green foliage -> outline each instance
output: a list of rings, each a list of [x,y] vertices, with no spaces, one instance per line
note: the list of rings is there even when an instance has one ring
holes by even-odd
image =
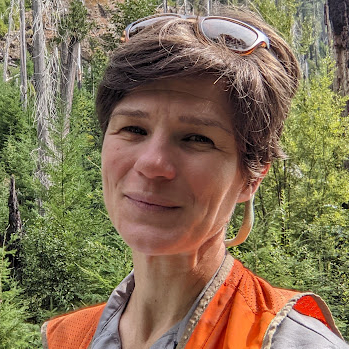
[[[35,170],[35,140],[36,136],[35,129],[32,128],[32,119],[31,121],[32,110],[29,104],[28,112],[22,112],[19,92],[17,88],[9,83],[0,82],[1,93],[0,98],[0,170],[0,181],[8,181],[8,178],[13,174],[15,177],[18,190],[18,198],[23,210],[24,216],[29,218],[35,205],[35,182],[33,179],[33,174]]]
[[[10,275],[9,263],[7,259],[8,252],[7,252],[0,246],[0,331],[0,349],[14,349],[40,348],[40,330],[38,325],[33,325],[27,322],[26,305],[22,298],[22,291],[18,286],[18,284]]]
[[[69,5],[69,9],[68,13],[64,15],[61,19],[58,29],[58,31],[60,38],[69,38],[75,42],[81,42],[86,36],[92,27],[92,23],[88,20],[87,15],[87,10],[83,3],[79,0],[72,0]]]
[[[0,0],[0,38],[4,38],[8,31],[8,20],[9,12],[10,0]]]
[[[18,198],[19,202],[22,207],[21,211],[27,219],[35,215],[36,201],[37,196],[36,192],[37,184],[33,174],[35,171],[36,166],[35,162],[34,143],[32,139],[27,135],[23,134],[23,138],[17,140],[15,136],[10,136],[6,142],[4,147],[0,155],[0,160],[3,164],[6,174],[5,178],[9,178],[9,176],[13,174],[16,180],[16,185],[18,192]]]
[[[9,216],[7,200],[8,202],[9,182],[9,177],[3,167],[3,165],[0,161],[0,230],[0,237],[6,229],[6,228],[8,224],[8,214]]]
[[[307,53],[310,47],[310,46],[314,45],[316,38],[314,30],[316,23],[313,17],[306,17],[301,23],[301,36],[299,40],[298,41],[299,49],[298,47],[298,52],[303,55]]]
[[[287,42],[291,44],[294,42],[293,32],[293,28],[295,20],[295,15],[299,6],[299,0],[281,0],[277,1],[273,0],[255,0],[251,5],[254,9],[258,10],[264,19],[281,33],[282,33]]]
[[[104,38],[105,48],[100,47],[96,39],[91,45],[93,54],[90,62],[85,63],[83,89],[75,92],[71,118],[71,132],[66,138],[62,137],[63,120],[56,120],[54,139],[57,151],[51,156],[55,161],[46,168],[51,184],[48,192],[39,187],[35,179],[36,165],[36,132],[31,107],[26,114],[21,108],[18,85],[0,82],[0,217],[1,231],[5,231],[8,223],[8,189],[10,174],[15,175],[22,219],[27,233],[21,244],[21,282],[13,280],[4,249],[0,249],[0,348],[39,348],[38,326],[29,324],[27,319],[40,323],[52,316],[81,306],[106,300],[111,291],[132,268],[131,252],[109,222],[103,203],[100,170],[100,154],[102,142],[93,102],[96,87],[101,78],[109,51],[115,48],[124,28],[134,20],[154,13],[162,1],[154,0],[127,0],[115,3],[111,21],[113,28]],[[325,43],[319,43],[322,28],[314,14],[322,9],[322,0],[309,2],[294,0],[225,0],[224,3],[247,4],[258,10],[267,21],[278,29],[284,36],[311,65],[309,81],[303,82],[292,108],[282,141],[289,157],[286,161],[274,163],[256,196],[256,221],[254,230],[248,241],[240,247],[232,249],[233,254],[249,267],[274,285],[319,293],[329,304],[343,334],[349,339],[349,315],[347,309],[349,299],[348,252],[349,223],[348,210],[341,209],[341,204],[349,200],[348,172],[342,166],[349,153],[348,135],[349,119],[340,115],[346,100],[332,91],[333,65],[328,59],[321,59],[328,50]],[[80,1],[74,0],[62,20],[59,30],[61,37],[79,41],[85,38],[91,26],[87,19],[86,12]],[[9,0],[0,0],[0,31],[7,27]],[[231,223],[229,234],[235,232],[240,225],[242,207],[238,207]],[[191,1],[196,13],[205,11],[205,1]],[[43,217],[38,215],[36,199],[41,196],[45,213]],[[32,61],[28,58],[28,76],[32,75],[33,68]]]
[[[19,102],[20,98],[19,90],[14,86],[10,84],[0,81],[0,88],[2,92],[0,95],[0,109],[1,113],[0,124],[0,151],[2,150],[7,139],[9,135],[14,134],[19,135],[21,130],[24,125],[24,113]]]
[[[8,30],[9,19],[11,0],[0,0],[0,38],[2,38],[7,34]],[[19,27],[19,13],[18,9],[15,4],[15,6],[12,15],[13,24],[12,25],[12,30],[17,30]]]
[[[26,60],[27,76],[27,80],[29,80],[33,77],[34,73],[34,64],[30,54],[27,51],[26,56]],[[31,86],[29,84],[29,90]],[[30,98],[30,94],[29,97],[27,98]]]
[[[287,174],[279,178],[285,191],[285,197],[288,207],[289,220],[285,222],[287,228],[293,228],[294,239],[298,239],[300,243],[309,244],[319,276],[316,285],[311,289],[323,295],[333,307],[334,315],[340,320],[347,322],[348,318],[345,310],[345,305],[348,301],[348,295],[343,292],[344,284],[338,285],[338,274],[345,273],[348,264],[337,258],[348,253],[349,218],[347,212],[341,208],[341,204],[349,199],[349,183],[347,179],[348,173],[344,168],[343,164],[349,153],[349,144],[345,141],[349,128],[349,119],[341,116],[345,105],[346,99],[333,92],[331,86],[333,79],[333,65],[326,60],[321,68],[318,75],[314,76],[309,85],[303,85],[294,103],[293,116],[289,121],[284,139],[284,143],[290,157]],[[343,328],[345,335],[349,335],[349,328]]]
[[[123,32],[127,25],[137,20],[137,19],[145,17],[155,13],[155,11],[159,4],[160,0],[126,0],[123,2],[114,1],[114,7],[111,18],[111,22],[113,26],[112,30],[107,32],[104,36],[104,46],[107,51],[111,51],[117,47]]]
[[[341,115],[346,99],[331,91],[331,85],[333,78],[333,65],[329,60],[325,60],[320,71],[307,82],[303,82],[300,90],[293,104],[292,112],[284,130],[283,143],[289,157],[286,161],[274,163],[257,194],[256,201],[256,221],[254,231],[250,239],[242,246],[233,250],[253,270],[274,284],[279,286],[318,293],[328,302],[344,335],[349,336],[348,316],[346,309],[349,299],[347,290],[349,286],[347,275],[348,265],[347,257],[349,246],[349,219],[347,211],[341,208],[341,204],[348,201],[349,191],[348,172],[344,168],[343,163],[349,153],[349,144],[345,140],[349,127],[349,119]],[[239,226],[239,221],[235,216],[232,221],[231,231]]]
[[[102,80],[102,76],[106,67],[107,63],[107,56],[105,52],[95,44],[91,44],[92,48],[93,54],[86,70],[87,72],[84,77],[84,88],[94,96],[98,85],[101,80]]]
[[[112,23],[114,24],[117,35],[121,36],[123,31],[127,25],[140,18],[146,17],[147,16],[153,14],[157,6],[159,1],[153,0],[127,0],[123,2],[116,2],[115,5],[116,7],[114,15],[112,17]]]
[[[8,28],[6,24],[4,23],[3,19],[0,18],[0,40],[2,37],[3,39],[6,34],[8,30]]]
[[[9,7],[10,5],[10,0],[0,0],[0,16],[1,18],[5,18]]]
[[[349,195],[348,181],[345,180],[346,174],[343,163],[349,152],[349,144],[343,140],[348,131],[348,118],[342,118],[341,113],[345,105],[346,99],[333,92],[331,88],[333,77],[333,65],[326,60],[318,75],[314,76],[309,85],[303,84],[294,104],[293,111],[293,116],[289,120],[283,142],[293,163],[288,165],[290,174],[282,181],[289,181],[294,194],[299,196],[297,201],[296,207],[306,208],[306,216],[316,218],[320,215],[325,214],[328,206],[340,206],[342,202],[346,201]],[[339,217],[336,217],[334,221],[338,221]],[[310,202],[314,204],[308,207]]]
[[[36,321],[41,322],[57,312],[67,311],[86,304],[105,300],[116,285],[131,269],[130,253],[113,228],[105,212],[103,203],[99,163],[100,163],[100,139],[96,132],[97,127],[93,110],[93,102],[89,93],[76,94],[73,105],[73,112],[71,118],[71,132],[63,139],[63,120],[57,122],[55,139],[56,149],[52,156],[54,160],[46,169],[51,183],[43,202],[45,213],[44,217],[37,217],[34,223],[27,227],[27,234],[23,242],[23,262],[22,281],[27,296],[30,302],[30,309]]]
[[[329,49],[326,44],[328,40],[327,31],[325,28],[324,7],[324,0],[315,0],[311,2],[301,2],[297,12],[294,33],[296,40],[294,40],[297,48],[297,51],[300,55],[302,61],[307,62],[308,70],[311,74],[316,72],[322,59],[324,59],[328,54]]]

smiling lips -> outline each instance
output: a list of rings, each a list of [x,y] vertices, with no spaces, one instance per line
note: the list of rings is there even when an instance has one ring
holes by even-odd
[[[146,196],[133,193],[131,194],[125,194],[125,197],[133,204],[142,209],[148,210],[151,211],[166,211],[176,209],[180,207],[169,201],[153,196]]]

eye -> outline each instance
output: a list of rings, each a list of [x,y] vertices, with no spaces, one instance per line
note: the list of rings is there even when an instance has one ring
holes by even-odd
[[[189,142],[193,142],[203,144],[209,144],[214,145],[214,142],[209,138],[205,136],[196,134],[192,134],[194,135],[187,136],[184,140],[184,141]]]
[[[147,135],[147,133],[143,128],[136,126],[126,126],[128,127],[124,127],[120,130],[123,131],[139,135]]]

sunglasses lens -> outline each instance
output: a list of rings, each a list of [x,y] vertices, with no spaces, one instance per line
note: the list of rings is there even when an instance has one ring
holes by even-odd
[[[203,17],[185,16],[173,13],[173,14],[156,15],[142,19],[130,24],[125,30],[125,34],[121,41],[126,41],[130,38],[143,30],[144,28],[153,26],[156,22],[169,20],[175,18],[183,18],[189,20],[198,20],[199,22],[200,29],[205,36],[212,41],[222,43],[235,52],[245,55],[250,54],[256,47],[261,46],[269,49],[269,40],[266,35],[255,28],[245,23],[235,20],[223,17]]]
[[[158,22],[163,20],[167,20],[173,18],[178,17],[178,16],[174,14],[175,15],[167,15],[150,18],[137,22],[134,23],[129,30],[128,34],[130,38],[134,35],[135,35],[141,31],[145,28],[153,25]]]
[[[217,42],[222,42],[230,48],[235,51],[245,51],[252,47],[256,43],[258,38],[258,34],[251,28],[245,27],[245,26],[228,20],[224,20],[216,18],[205,18],[202,23],[202,30],[204,34],[210,39]]]

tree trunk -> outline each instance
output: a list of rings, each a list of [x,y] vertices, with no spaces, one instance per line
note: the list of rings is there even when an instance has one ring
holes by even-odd
[[[7,230],[7,234],[8,242],[11,238],[11,236],[17,233],[19,234],[19,238],[22,238],[23,231],[22,229],[22,225],[19,208],[18,200],[16,192],[15,182],[15,178],[12,174],[10,181],[10,186],[8,202],[9,212],[9,224]]]
[[[45,59],[45,39],[43,27],[42,6],[41,0],[32,0],[33,20],[33,51],[34,73],[34,85],[36,93],[36,112],[38,147],[38,164],[37,175],[42,185],[47,189],[49,186],[49,180],[44,171],[45,164],[49,163],[51,160],[50,156],[47,154],[48,150],[54,151],[53,143],[50,135],[50,114],[48,108],[48,102],[49,96],[47,86],[46,68]],[[43,213],[41,204],[39,198],[39,208],[41,213]]]
[[[9,50],[10,45],[12,28],[13,20],[13,14],[14,0],[11,0],[10,10],[8,22],[8,32],[6,42],[5,50],[4,54],[3,75],[3,81],[6,82],[7,80],[7,70],[8,66]]]
[[[339,92],[344,96],[349,94],[349,0],[327,0],[325,8],[328,31],[331,38],[335,59],[337,63],[337,69],[334,84],[334,89]],[[347,107],[344,115],[348,115],[349,111],[349,104],[347,101]]]
[[[20,84],[21,98],[22,106],[23,110],[27,110],[27,81],[26,58],[26,49],[25,26],[25,11],[24,0],[19,0],[20,10],[20,68],[21,86]]]
[[[9,255],[10,266],[16,270],[20,264],[19,254],[20,256],[20,241],[23,236],[23,229],[20,214],[18,201],[15,184],[15,179],[12,174],[10,181],[9,194],[8,202],[9,212],[9,223],[4,236],[2,237],[0,234],[0,246],[6,246],[7,250],[17,250],[14,254]],[[19,234],[16,237],[15,234]]]
[[[82,62],[81,49],[81,45],[79,42],[78,46],[77,63],[77,77],[78,89],[81,90],[82,86],[82,73],[83,75],[82,66]]]
[[[206,15],[209,16],[211,12],[211,0],[207,0],[207,8]]]
[[[64,123],[63,138],[69,133],[70,129],[70,116],[72,105],[74,89],[74,85],[76,73],[77,64],[78,48],[79,44],[75,38],[68,38],[69,42],[63,41],[60,46],[61,60],[61,77],[60,81],[61,85],[60,89],[61,105],[61,109],[63,113],[64,117]]]

